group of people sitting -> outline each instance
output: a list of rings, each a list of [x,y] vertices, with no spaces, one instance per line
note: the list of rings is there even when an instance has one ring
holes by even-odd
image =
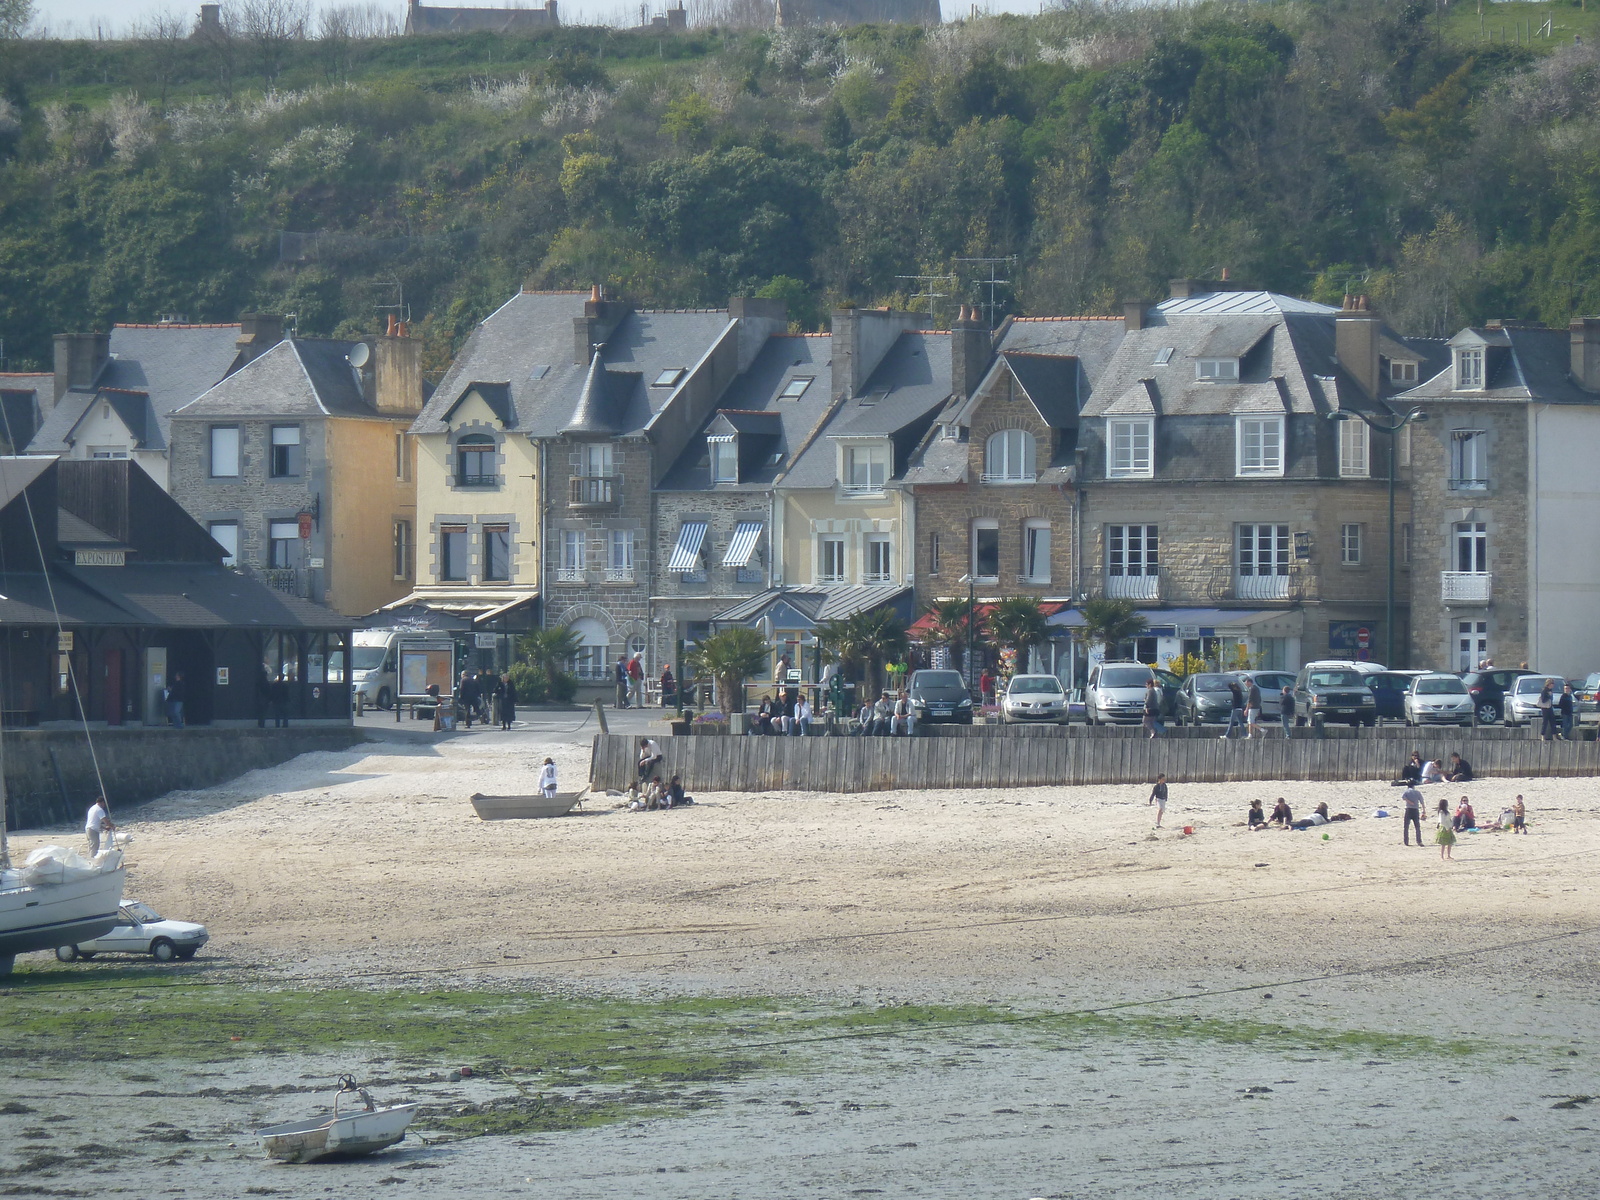
[[[1424,760],[1418,750],[1413,750],[1398,779],[1391,781],[1392,786],[1414,787],[1427,784],[1448,782],[1455,783],[1467,783],[1473,780],[1473,767],[1458,753],[1451,753],[1448,769],[1440,760]]]
[[[762,699],[748,729],[750,735],[771,735],[810,736],[813,719],[813,711],[810,701],[795,688]]]
[[[686,795],[679,775],[673,773],[667,782],[663,783],[660,769],[665,757],[659,742],[655,738],[641,737],[639,746],[637,783],[630,789],[627,807],[630,811],[651,811],[693,805],[694,799]]]
[[[858,710],[856,736],[913,736],[915,725],[915,715],[906,692],[896,696],[886,689],[876,701],[866,700]]]
[[[1265,814],[1262,800],[1252,800],[1247,817],[1247,824],[1252,831],[1274,828],[1281,829],[1304,830],[1334,822],[1348,821],[1353,819],[1349,813],[1330,814],[1327,803],[1319,803],[1308,817],[1296,819],[1286,799],[1279,797],[1270,817]]]

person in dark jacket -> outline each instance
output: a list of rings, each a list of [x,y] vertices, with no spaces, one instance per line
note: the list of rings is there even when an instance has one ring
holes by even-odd
[[[1464,783],[1473,781],[1473,770],[1471,764],[1458,753],[1452,753],[1450,757],[1450,766],[1445,776],[1447,782]]]
[[[275,728],[287,728],[289,724],[290,691],[289,682],[281,671],[271,683],[269,688],[270,706]]]
[[[456,699],[461,718],[465,724],[465,728],[470,729],[478,700],[478,685],[476,675],[470,670],[464,670],[461,675]]]
[[[500,726],[503,730],[509,731],[515,718],[516,708],[516,689],[511,676],[509,672],[502,677],[498,695]]]
[[[168,719],[171,726],[180,730],[185,727],[184,703],[186,697],[183,674],[180,670],[172,673],[166,689],[166,703]]]
[[[663,670],[660,681],[661,708],[675,707],[677,702],[677,684],[670,667],[666,666]]]
[[[1230,680],[1228,687],[1230,695],[1230,712],[1229,721],[1224,733],[1220,736],[1221,740],[1226,740],[1231,737],[1233,730],[1245,724],[1246,711],[1244,694],[1237,680]]]
[[[628,698],[629,680],[628,664],[626,656],[619,656],[614,669],[614,677],[616,692],[615,707],[619,709],[629,708]]]
[[[1280,721],[1286,738],[1291,736],[1290,732],[1295,724],[1295,718],[1296,704],[1292,684],[1285,684],[1280,693]]]
[[[1560,695],[1556,697],[1555,704],[1560,731],[1558,735],[1562,740],[1572,740],[1574,724],[1574,695],[1571,682],[1567,680]]]

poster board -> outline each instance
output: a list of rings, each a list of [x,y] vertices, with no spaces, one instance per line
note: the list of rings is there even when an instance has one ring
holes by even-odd
[[[426,639],[403,639],[399,644],[399,693],[404,698],[421,698],[427,695],[428,686],[436,684],[442,697],[453,695],[454,675],[454,646],[451,640],[434,638]]]

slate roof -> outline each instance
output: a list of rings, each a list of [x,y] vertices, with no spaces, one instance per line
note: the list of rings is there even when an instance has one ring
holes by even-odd
[[[1418,386],[1397,396],[1397,402],[1452,399],[1471,402],[1526,402],[1532,400],[1571,404],[1600,404],[1600,395],[1582,390],[1572,378],[1570,333],[1566,330],[1531,328],[1495,329],[1469,329],[1487,348],[1485,389],[1473,391],[1456,391],[1447,342],[1437,342],[1438,352],[1429,364],[1435,372],[1418,371],[1424,378]]]
[[[912,450],[942,406],[950,399],[952,387],[950,334],[926,329],[902,331],[855,396],[834,410],[825,427],[780,481],[787,487],[831,487],[836,481],[835,447],[831,439],[842,437],[890,437],[896,444],[895,478],[903,476]]]
[[[710,622],[748,624],[759,619],[767,610],[780,603],[788,605],[815,623],[847,618],[857,613],[895,605],[911,588],[903,584],[840,585],[832,588],[812,586],[772,589],[741,601],[711,617]]]
[[[208,325],[113,325],[110,335],[110,358],[96,380],[94,389],[70,389],[45,419],[29,446],[30,452],[62,453],[70,449],[68,438],[95,402],[99,388],[113,388],[148,398],[139,421],[144,430],[130,429],[148,450],[166,450],[169,439],[170,413],[195,399],[226,375],[238,358],[239,324]]]
[[[568,422],[560,431],[563,435],[593,435],[611,437],[637,427],[640,409],[643,374],[636,371],[614,371],[606,368],[603,350],[594,355]]]
[[[275,590],[256,578],[213,564],[132,564],[121,567],[57,567],[54,574],[65,575],[124,614],[121,620],[105,622],[110,624],[163,626],[188,629],[265,628],[341,629],[350,627],[353,621],[318,604]]]
[[[1076,357],[1090,387],[1097,386],[1101,376],[1120,343],[1124,332],[1124,318],[1076,317],[1039,317],[1035,318],[1015,318],[1004,326],[998,349],[1002,353],[1015,351]]]
[[[711,488],[709,463],[703,436],[720,416],[732,426],[748,426],[751,432],[775,438],[762,461],[748,464],[741,462],[741,483],[717,485],[717,491],[764,490],[793,462],[792,456],[804,446],[832,401],[831,336],[782,334],[770,337],[747,369],[732,383],[722,397],[719,408],[667,472],[658,488],[662,490],[698,490]],[[798,400],[777,399],[796,377],[811,377],[812,381]],[[775,464],[770,461],[773,452],[785,456]],[[755,427],[762,421],[769,425],[764,431]],[[778,427],[775,435],[769,426],[775,421]]]
[[[357,342],[341,340],[286,338],[174,413],[179,418],[218,418],[323,417],[327,416],[374,417],[382,415],[363,397],[358,370],[347,361]]]
[[[52,373],[34,373],[0,372],[0,436],[8,446],[21,449],[31,441],[45,411],[49,409],[53,401],[54,377]]]

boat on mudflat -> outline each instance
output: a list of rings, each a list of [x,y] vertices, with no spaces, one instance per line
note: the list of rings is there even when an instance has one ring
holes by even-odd
[[[60,846],[47,846],[34,850],[19,868],[0,869],[0,977],[11,972],[14,955],[88,941],[110,931],[117,923],[125,876],[122,850],[110,844],[91,860]]]
[[[401,1141],[420,1106],[415,1103],[386,1106],[377,1106],[366,1089],[359,1087],[351,1076],[341,1076],[339,1090],[335,1095],[333,1116],[315,1116],[257,1130],[257,1135],[269,1159],[294,1163],[306,1163],[356,1157],[372,1153]],[[342,1108],[340,1102],[347,1097],[356,1097]]]

